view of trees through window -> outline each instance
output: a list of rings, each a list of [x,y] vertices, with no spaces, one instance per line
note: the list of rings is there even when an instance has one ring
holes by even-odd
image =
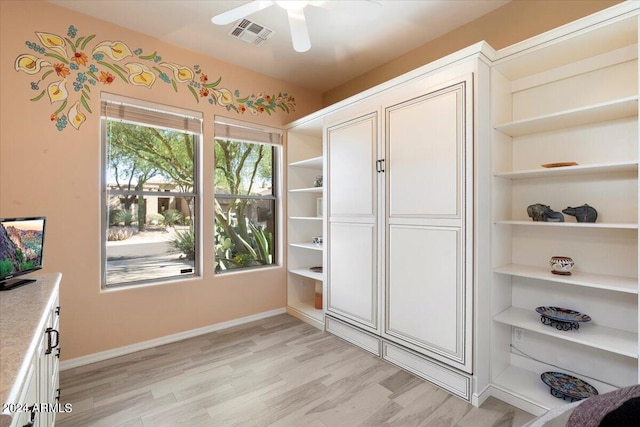
[[[194,274],[197,250],[196,195],[196,165],[197,136],[184,132],[106,119],[105,128],[106,219],[105,272],[106,285],[156,280]]]
[[[227,139],[215,139],[215,268],[216,272],[275,264],[276,208],[275,178],[274,174],[275,146],[257,143],[234,141]]]

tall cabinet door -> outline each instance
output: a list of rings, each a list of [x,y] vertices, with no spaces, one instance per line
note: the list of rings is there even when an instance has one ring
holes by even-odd
[[[378,208],[377,191],[378,170],[377,166],[378,124],[378,113],[376,112],[330,126],[326,130],[328,184],[328,267],[327,312],[337,317],[370,331],[379,333],[378,265],[377,261],[377,226],[376,221]]]
[[[419,97],[386,108],[386,169],[387,191],[386,241],[387,275],[385,290],[385,318],[383,336],[471,374],[472,314],[472,260],[472,241],[472,166],[473,162],[472,139],[472,75]]]

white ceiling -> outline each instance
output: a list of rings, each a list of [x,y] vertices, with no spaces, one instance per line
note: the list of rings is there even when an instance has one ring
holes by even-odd
[[[382,1],[368,0],[358,1],[338,0],[312,3],[323,3],[322,7],[308,5],[304,10],[311,40],[311,49],[303,53],[295,52],[292,48],[286,11],[275,4],[249,16],[250,20],[274,30],[276,34],[259,48],[227,35],[233,25],[220,26],[210,23],[213,16],[241,5],[248,1],[134,0],[49,0],[54,4],[68,8],[240,66],[308,88],[324,92],[340,85],[493,10],[508,2],[504,0],[444,0]]]

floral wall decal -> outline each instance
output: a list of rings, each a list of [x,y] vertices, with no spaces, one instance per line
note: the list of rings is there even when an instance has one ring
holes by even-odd
[[[124,42],[107,40],[94,43],[95,34],[78,37],[77,27],[70,25],[65,37],[45,32],[35,32],[38,42],[26,41],[25,45],[34,53],[23,53],[15,59],[14,70],[34,76],[38,80],[30,82],[30,88],[37,94],[29,100],[35,102],[48,98],[52,108],[50,119],[60,132],[70,126],[77,130],[93,112],[89,104],[92,94],[92,88],[117,84],[127,84],[152,89],[158,84],[169,84],[177,94],[183,85],[198,103],[202,100],[240,114],[247,112],[253,115],[270,114],[278,110],[288,113],[295,110],[295,98],[286,93],[271,94],[258,93],[242,96],[239,90],[232,91],[220,86],[222,76],[212,83],[198,64],[190,67],[178,63],[165,61],[156,51],[146,55],[140,47],[132,51]]]

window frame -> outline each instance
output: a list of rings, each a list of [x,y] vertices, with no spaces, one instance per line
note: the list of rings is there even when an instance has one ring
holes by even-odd
[[[283,130],[224,117],[216,116],[214,122],[214,131],[213,140],[214,144],[212,169],[214,170],[213,185],[213,206],[217,199],[240,199],[273,201],[273,212],[275,216],[273,223],[274,228],[272,245],[273,253],[273,261],[269,264],[234,268],[220,271],[216,271],[216,258],[215,249],[213,253],[213,267],[214,275],[223,275],[236,274],[272,268],[280,268],[283,264],[283,202],[282,198],[283,184],[282,180],[283,154],[284,149],[282,140]],[[272,169],[271,180],[272,194],[267,196],[220,194],[216,194],[215,169],[216,162],[215,153],[215,146],[218,139],[268,146],[272,151]],[[265,135],[263,141],[256,141],[249,138],[253,135],[257,136],[259,132]],[[235,127],[240,133],[240,138],[233,138],[234,132],[228,130]],[[214,214],[213,225],[215,238],[217,220]],[[223,127],[227,127],[226,134],[220,137],[220,132]]]
[[[101,253],[101,287],[102,291],[154,285],[202,278],[202,219],[203,215],[202,184],[202,160],[203,122],[202,113],[184,109],[102,92],[101,98],[100,136],[101,148],[101,177],[100,181],[101,225],[101,237],[100,241]],[[173,197],[193,198],[195,218],[192,223],[195,237],[195,258],[192,273],[140,280],[134,280],[116,283],[107,284],[107,249],[109,222],[109,197],[126,195],[145,196],[157,196],[159,195]],[[174,131],[180,133],[190,133],[193,137],[193,172],[194,184],[192,192],[176,191],[166,191],[161,192],[145,190],[109,190],[107,181],[108,171],[108,143],[107,139],[108,131],[107,127],[109,121],[113,121]],[[152,117],[154,112],[184,118],[185,129],[181,130],[176,128],[147,123],[140,121],[133,121],[123,117],[111,117],[105,111],[105,106],[109,103],[148,110]],[[195,132],[194,120],[199,121],[199,132]],[[187,118],[191,121],[188,125]]]

